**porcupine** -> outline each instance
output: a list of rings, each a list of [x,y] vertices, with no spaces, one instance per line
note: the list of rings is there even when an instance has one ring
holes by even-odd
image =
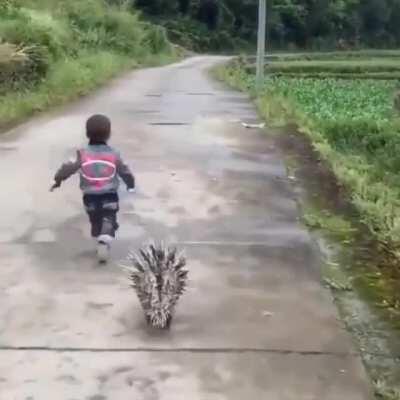
[[[132,263],[134,268],[131,272],[132,287],[136,292],[144,312],[147,323],[152,326],[159,329],[169,328],[172,320],[177,302],[186,289],[187,283],[188,272],[185,268],[186,264],[186,257],[175,248],[160,244],[151,243],[145,246],[136,254],[131,254],[129,258]]]

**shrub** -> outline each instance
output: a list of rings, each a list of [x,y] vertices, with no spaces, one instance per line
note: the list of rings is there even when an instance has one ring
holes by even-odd
[[[42,47],[48,50],[49,54],[56,58],[66,53],[73,42],[72,37],[72,33],[64,21],[55,19],[48,13],[37,12],[33,10],[21,9],[13,17],[7,18],[0,23],[0,38],[8,42],[20,45],[33,45]]]
[[[96,48],[111,49],[125,54],[136,55],[141,53],[146,38],[145,24],[140,21],[137,14],[133,12],[128,12],[125,7],[107,6],[104,2],[97,0],[88,0],[84,2],[79,2],[75,1],[62,3],[61,8],[71,22],[76,38],[80,45],[86,48]]]
[[[148,24],[145,29],[146,36],[144,41],[145,47],[149,49],[154,54],[163,52],[167,50],[171,51],[171,45],[167,37],[167,34],[165,28],[160,26],[156,26]]]
[[[29,59],[28,55],[21,49],[18,49],[16,46],[5,43],[0,44],[0,82],[2,86],[7,85],[14,82],[15,78],[18,74],[22,73]]]
[[[3,92],[11,87],[15,87],[26,81],[34,82],[40,80],[47,72],[49,65],[47,57],[44,56],[41,48],[33,46],[23,48],[13,45],[4,43],[0,45],[0,88]]]
[[[141,50],[141,46],[143,45],[146,35],[142,24],[138,19],[137,14],[131,14],[121,10],[111,9],[105,14],[102,24],[104,28],[105,36],[103,42],[105,46],[127,54],[139,54]]]

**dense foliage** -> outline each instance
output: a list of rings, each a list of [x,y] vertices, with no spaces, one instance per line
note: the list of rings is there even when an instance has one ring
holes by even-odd
[[[171,48],[164,29],[140,20],[138,12],[123,2],[100,0],[0,0],[0,95],[0,125],[9,122],[52,104],[85,92],[125,68],[153,57],[160,58],[160,54],[171,54]]]
[[[167,41],[164,32],[157,28],[146,23],[139,21],[137,14],[118,5],[111,6],[101,0],[90,0],[86,1],[74,0],[9,0],[2,4],[0,10],[0,40],[16,46],[24,47],[26,51],[30,49],[31,60],[37,64],[36,73],[44,75],[52,62],[67,57],[77,58],[82,51],[108,51],[128,56],[139,57],[166,49]],[[31,79],[36,77],[33,73]]]
[[[400,0],[268,0],[269,27],[268,34],[273,45],[282,48],[293,47],[322,48],[349,48],[362,46],[385,47],[397,46],[400,42]],[[243,44],[243,39],[248,43],[255,43],[257,24],[258,0],[129,0],[134,2],[150,16],[174,21],[172,28],[176,36],[199,47],[226,47]],[[188,30],[190,38],[183,34]],[[206,40],[210,36],[210,41]]]

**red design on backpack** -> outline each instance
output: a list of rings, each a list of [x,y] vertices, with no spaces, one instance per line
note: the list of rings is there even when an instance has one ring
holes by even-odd
[[[90,152],[83,150],[80,152],[81,160],[81,173],[82,177],[86,180],[89,185],[100,189],[110,183],[114,178],[116,174],[117,170],[117,159],[116,155],[109,153],[104,153]]]

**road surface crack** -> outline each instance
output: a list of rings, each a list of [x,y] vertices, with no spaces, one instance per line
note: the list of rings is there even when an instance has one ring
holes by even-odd
[[[146,347],[113,348],[93,347],[67,347],[45,346],[10,346],[4,345],[0,347],[0,352],[23,351],[56,352],[75,352],[98,353],[121,353],[125,352],[130,353],[186,353],[209,354],[232,354],[259,353],[283,355],[318,356],[351,357],[361,357],[361,354],[357,352],[341,352],[329,351],[307,350],[276,349],[272,348],[185,348],[168,348]],[[367,355],[389,359],[400,360],[400,355],[393,355],[381,353],[367,353]]]

